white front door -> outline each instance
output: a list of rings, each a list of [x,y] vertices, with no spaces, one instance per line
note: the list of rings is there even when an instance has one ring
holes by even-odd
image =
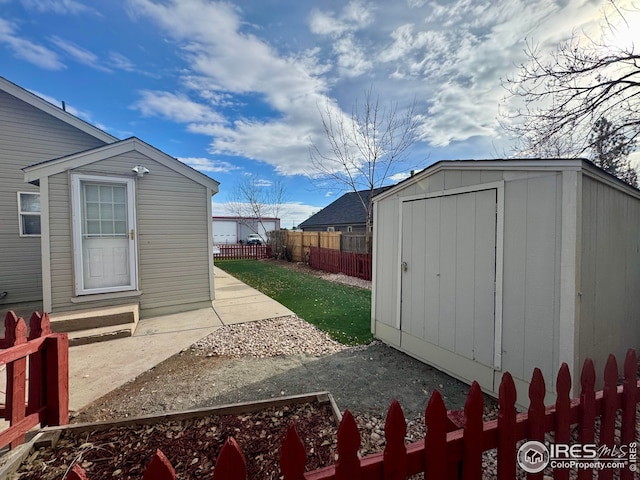
[[[135,200],[133,179],[83,175],[72,175],[74,219],[73,217],[76,295],[133,290],[137,288],[136,269]]]

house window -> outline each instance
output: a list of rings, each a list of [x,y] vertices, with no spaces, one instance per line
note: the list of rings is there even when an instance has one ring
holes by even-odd
[[[353,227],[352,226],[348,226],[347,228],[347,232],[350,233],[354,232],[353,231]]]
[[[41,236],[41,221],[40,194],[38,193],[18,192],[19,227],[20,237]]]
[[[327,232],[335,232],[335,228],[333,227],[327,227]]]

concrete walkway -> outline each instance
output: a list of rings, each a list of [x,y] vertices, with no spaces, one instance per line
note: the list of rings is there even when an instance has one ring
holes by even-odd
[[[69,351],[70,362],[69,371],[70,410],[76,411],[109,392],[129,381],[170,357],[189,347],[193,343],[215,331],[223,325],[235,324],[294,314],[290,310],[263,294],[239,281],[215,266],[215,296],[214,307],[210,308],[141,320],[133,337],[98,343],[71,347]]]

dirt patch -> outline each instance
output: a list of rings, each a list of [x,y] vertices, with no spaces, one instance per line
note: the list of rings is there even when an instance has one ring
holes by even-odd
[[[256,400],[321,391],[331,391],[340,410],[348,409],[355,414],[360,413],[383,416],[394,397],[400,402],[407,418],[422,416],[430,395],[434,389],[440,390],[449,409],[463,408],[469,386],[378,341],[367,346],[351,348],[334,354],[317,357],[302,355],[263,358],[247,357],[233,358],[199,355],[194,351],[188,350],[169,359],[78,412],[73,421],[78,422],[96,421]],[[496,403],[487,397],[487,403]]]

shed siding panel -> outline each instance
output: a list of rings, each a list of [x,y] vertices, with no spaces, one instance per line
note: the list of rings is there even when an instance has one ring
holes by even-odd
[[[21,169],[32,164],[99,146],[104,143],[33,107],[4,92],[0,92],[0,226],[0,249],[3,253],[0,259],[0,291],[10,292],[4,303],[42,300],[42,286],[40,237],[19,237],[17,191],[38,192],[38,187],[24,183],[24,175]]]
[[[555,174],[528,180],[527,225],[527,241],[525,273],[525,289],[524,360],[524,378],[529,379],[535,367],[540,368],[545,378],[550,379],[554,377],[553,356],[558,340],[555,336],[555,305],[558,300],[556,292],[559,285],[556,275],[556,264],[559,260],[556,241],[559,232],[556,232],[556,219],[561,213],[561,207],[557,202],[557,189],[561,188],[558,183],[560,176]]]
[[[526,279],[526,258],[523,254],[527,247],[527,180],[521,180],[505,183],[504,226],[505,230],[504,237],[503,299],[503,336],[502,367],[515,377],[523,379],[524,371],[522,351],[524,351],[524,339]]]
[[[440,282],[438,276],[430,275],[425,275],[425,279],[422,296],[416,298],[423,298],[426,313],[425,322],[425,337],[433,339],[434,343],[440,343],[439,332],[439,323],[438,321],[440,313]],[[429,201],[423,202],[426,206],[426,212],[427,218],[432,220],[427,225],[427,229],[425,247],[425,251],[434,252],[439,252],[441,248],[439,227],[437,228],[441,221],[441,198],[437,197]],[[425,263],[425,272],[437,272],[440,267],[440,259],[438,255],[427,255]]]
[[[399,203],[396,196],[378,204],[378,217],[384,221],[375,220],[374,224],[377,246],[378,256],[375,263],[376,275],[376,290],[381,293],[375,296],[375,320],[396,329],[398,296],[398,275],[401,268],[398,264],[399,246],[397,241],[399,225]]]
[[[597,180],[583,176],[583,197],[581,273],[581,297],[579,333],[579,349],[581,358],[588,356],[593,358],[597,365],[603,366],[608,354],[613,353],[622,359],[628,347],[638,348],[640,336],[640,304],[636,288],[640,283],[640,235],[637,228],[640,223],[640,201]]]
[[[558,203],[559,175],[554,173],[543,176],[535,176],[505,183],[504,259],[503,282],[503,369],[510,371],[513,376],[528,381],[535,367],[539,367],[547,378],[553,378],[557,369],[555,353],[558,343],[556,332],[559,324],[558,309],[559,299],[557,295],[558,280],[559,244],[555,235],[562,206]]]
[[[456,226],[456,196],[447,196],[441,198],[440,247],[440,283],[439,302],[440,308],[439,317],[439,345],[450,351],[455,351],[456,285]]]
[[[476,278],[475,264],[476,244],[475,230],[476,210],[476,200],[475,195],[456,195],[457,202],[456,229],[456,242],[455,249],[457,254],[455,269],[456,267],[455,304],[455,352],[473,360],[474,325],[469,325],[469,319],[475,319],[475,303],[474,286]],[[492,278],[484,280],[492,282]]]

